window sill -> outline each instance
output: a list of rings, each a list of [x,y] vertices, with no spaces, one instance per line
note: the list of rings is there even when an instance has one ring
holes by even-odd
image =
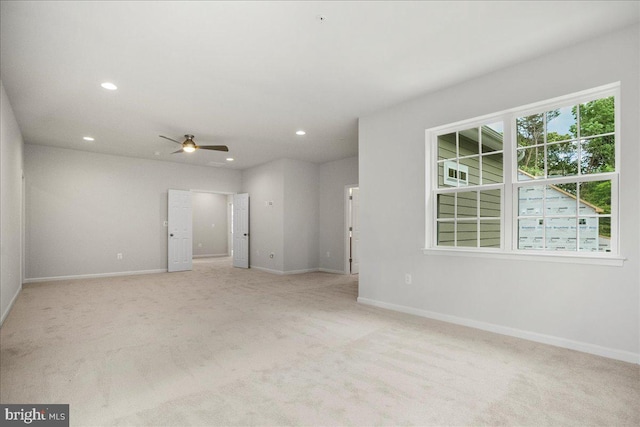
[[[424,248],[422,250],[423,254],[431,256],[445,256],[468,257],[503,259],[542,262],[551,262],[598,265],[621,267],[627,258],[621,256],[601,255],[600,256],[589,254],[580,255],[574,254],[544,253],[538,252],[532,253],[512,252],[508,252],[496,250],[478,250],[466,249]]]

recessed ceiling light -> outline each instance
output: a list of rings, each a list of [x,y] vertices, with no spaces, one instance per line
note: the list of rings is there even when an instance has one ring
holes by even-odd
[[[225,161],[231,162],[235,161],[233,160],[235,159],[230,157],[225,159],[227,160]]]
[[[297,135],[301,136],[306,134],[307,133],[303,130],[298,130],[297,132],[296,130],[296,135]]]
[[[101,84],[101,87],[108,90],[117,90],[117,86],[114,84],[110,82],[105,82]]]
[[[94,138],[89,136],[86,136],[82,138],[86,141],[92,141],[96,140]]]

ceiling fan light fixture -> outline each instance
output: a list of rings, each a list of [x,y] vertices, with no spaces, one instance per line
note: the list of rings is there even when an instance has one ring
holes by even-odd
[[[305,135],[307,133],[303,130],[298,130],[297,132],[296,130],[296,135],[301,136]]]
[[[189,152],[193,152],[197,149],[194,146],[190,145],[186,145],[183,147],[183,151],[186,152],[191,153]]]

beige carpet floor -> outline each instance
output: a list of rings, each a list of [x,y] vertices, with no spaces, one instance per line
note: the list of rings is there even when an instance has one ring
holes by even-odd
[[[357,304],[357,280],[351,277],[321,273],[278,276],[254,270],[231,269],[229,258],[197,261],[192,272],[56,282],[26,285],[0,331],[0,401],[4,403],[70,403],[70,425],[88,426],[115,425],[159,426],[284,425],[308,426],[439,425],[567,425],[640,426],[640,366]]]

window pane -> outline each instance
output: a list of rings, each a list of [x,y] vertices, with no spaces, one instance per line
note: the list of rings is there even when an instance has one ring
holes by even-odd
[[[580,202],[579,211],[580,215],[594,215],[611,214],[611,180],[606,180],[604,181],[600,181],[584,182],[580,184]]]
[[[459,186],[474,185],[479,185],[479,157],[473,157],[459,160],[460,165],[465,166],[460,168],[459,175]]]
[[[613,134],[608,136],[600,137],[589,139],[581,140],[581,174],[588,174],[606,172],[611,172],[615,170],[615,142]]]
[[[474,155],[479,153],[479,143],[478,128],[473,128],[459,132],[459,156],[463,156]]]
[[[577,226],[576,225],[576,217],[562,218],[557,218],[551,217],[544,220],[546,227],[545,231],[546,241],[546,250],[555,251],[575,251],[576,249]]]
[[[600,238],[599,237],[599,217],[578,217],[579,239],[579,251],[590,252],[597,252],[599,249]],[[610,242],[606,241],[605,244]]]
[[[526,218],[518,220],[518,249],[531,250],[540,250],[544,248],[543,239],[543,218]]]
[[[456,223],[457,231],[456,237],[457,239],[457,247],[477,247],[477,224],[474,220],[473,222],[460,221]]]
[[[457,194],[457,218],[473,218],[477,217],[477,192],[461,192]]]
[[[523,216],[540,216],[543,212],[543,202],[544,186],[531,186],[529,187],[520,187],[518,194],[518,215]]]
[[[439,162],[438,165],[438,188],[446,187],[448,185],[445,185],[444,180],[444,164],[443,162]]]
[[[545,204],[545,215],[572,215],[575,217],[576,213],[577,203],[576,194],[577,184],[573,183],[567,183],[569,184],[551,185],[546,185]]]
[[[520,149],[517,151],[518,161],[518,181],[524,181],[539,178],[544,178],[545,175],[544,170],[544,146],[538,146],[532,148]]]
[[[580,137],[599,135],[615,131],[614,97],[609,97],[596,100],[579,105],[580,113]]]
[[[570,176],[577,175],[578,171],[577,141],[567,142],[551,144],[547,145],[547,155],[548,175],[549,177],[560,176]]]
[[[439,194],[437,197],[438,200],[437,205],[437,218],[454,218],[454,210],[455,194]]]
[[[456,147],[456,133],[452,133],[444,135],[438,135],[438,159],[449,159],[456,158],[457,154]]]
[[[503,183],[503,154],[501,153],[499,154],[495,154],[484,156],[482,158],[482,177],[483,184],[499,183]]]
[[[525,117],[521,117],[516,120],[517,132],[517,139],[518,147],[526,147],[538,144],[544,144],[543,114],[537,114]]]
[[[576,125],[575,106],[570,106],[547,112],[547,142],[568,140],[576,137],[577,126]]]
[[[499,248],[500,246],[501,233],[500,230],[500,220],[481,220],[480,223],[480,247],[490,247]]]
[[[440,246],[454,246],[454,222],[437,222],[438,229],[437,238],[437,244]]]
[[[500,190],[489,190],[485,191],[480,191],[480,217],[501,217],[501,199]]]
[[[611,217],[598,217],[598,243],[600,252],[612,252],[611,241]]]
[[[484,153],[503,150],[503,122],[499,122],[493,124],[482,126],[482,152]]]

